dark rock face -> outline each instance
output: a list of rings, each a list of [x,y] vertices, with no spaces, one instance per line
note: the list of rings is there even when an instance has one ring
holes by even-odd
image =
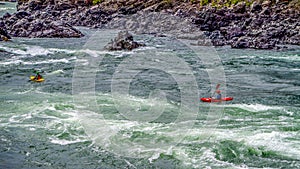
[[[225,8],[212,12],[217,9],[206,9],[198,13],[193,19],[193,23],[199,26],[200,30],[211,32],[207,35],[215,46],[222,45],[230,45],[234,48],[244,48],[267,49],[279,48],[277,45],[291,44],[296,45],[300,45],[300,25],[299,27],[300,19],[300,11],[290,9],[290,8],[285,5],[277,6],[272,6],[268,3],[259,4],[258,2],[254,2],[250,8],[246,8],[245,4],[241,3],[238,4],[231,9]],[[219,36],[211,36],[213,32],[217,32],[220,31],[221,35]]]
[[[2,22],[6,25],[7,31],[10,35],[17,37],[40,37],[38,38],[45,37],[50,38],[81,37],[84,35],[67,23],[62,21],[53,21],[50,14],[45,13],[37,11],[38,12],[33,13],[26,11],[21,10],[15,13],[16,14],[10,15],[11,14],[4,15],[3,20]]]
[[[18,1],[17,7],[18,11],[13,14],[5,14],[1,19],[0,17],[0,22],[3,22],[6,26],[7,32],[11,35],[15,37],[36,37],[40,38],[44,37],[51,38],[63,38],[80,37],[85,36],[81,32],[72,27],[69,23],[57,18],[61,16],[62,10],[66,10],[75,7],[70,4],[60,1],[57,2],[52,0],[47,0],[43,1],[39,0],[31,0],[27,2],[22,1]]]
[[[101,28],[108,25],[123,25],[120,23],[110,23],[118,21],[118,18],[123,18],[127,16],[132,16],[140,13],[159,12],[159,15],[166,13],[184,18],[192,22],[197,27],[197,31],[202,31],[207,37],[211,39],[212,44],[216,46],[229,45],[235,48],[245,48],[268,49],[277,48],[277,45],[291,44],[296,45],[300,45],[300,11],[289,7],[287,1],[279,1],[272,5],[271,1],[265,1],[262,3],[256,1],[249,7],[244,3],[239,3],[231,8],[224,7],[220,9],[207,7],[204,7],[200,10],[193,4],[180,1],[168,1],[153,0],[105,1],[97,6],[79,5],[68,1],[48,0],[30,0],[26,2],[22,1],[18,1],[17,12],[11,15],[9,14],[4,15],[0,20],[6,27],[7,32],[12,36],[31,37],[80,37],[84,35],[71,26],[86,26],[94,28]],[[140,17],[135,17],[139,19],[125,25],[126,27],[137,27],[139,33],[164,34],[160,28],[155,27],[147,28],[136,22],[147,23],[143,18],[139,20]],[[165,24],[169,21],[166,17]],[[155,23],[155,18],[150,21]],[[125,27],[124,26],[113,28],[118,28]]]
[[[234,48],[248,48],[250,45],[250,38],[246,37],[242,37],[238,38],[235,38],[234,42],[231,44],[231,47]]]
[[[233,12],[236,13],[245,13],[246,11],[246,5],[243,1],[242,3],[239,3],[233,7]]]
[[[133,36],[127,31],[123,31],[119,32],[117,37],[108,44],[105,47],[105,49],[112,51],[119,50],[132,50],[141,46],[146,46],[143,44],[139,44],[141,43],[136,42],[133,40]]]
[[[258,12],[262,10],[262,5],[260,4],[256,1],[251,5],[250,11],[253,12]]]
[[[3,41],[7,41],[8,39],[12,39],[11,38],[7,33],[7,31],[2,28],[0,28],[0,41],[5,40]]]
[[[111,12],[104,11],[103,9],[98,6],[94,6],[90,8],[82,7],[79,12],[78,9],[75,8],[68,10],[57,18],[58,19],[60,20],[61,19],[70,24],[70,25],[79,26],[86,26],[95,28],[99,28],[103,27],[104,24],[108,23],[111,19],[113,17]]]
[[[111,20],[111,14],[116,11],[109,11],[107,12],[98,6],[89,7],[87,6],[79,6],[74,3],[66,1],[42,0],[31,0],[26,2],[22,1],[18,1],[17,9],[18,11],[14,14],[10,15],[10,14],[5,15],[0,19],[6,24],[8,33],[16,37],[41,37],[54,38],[58,37],[62,38],[79,37],[85,36],[81,32],[71,26],[86,26],[94,28],[100,28],[110,20]]]
[[[5,41],[10,40],[8,39],[12,39],[11,38],[8,33],[5,26],[4,22],[1,22],[0,20],[0,41],[4,40]]]

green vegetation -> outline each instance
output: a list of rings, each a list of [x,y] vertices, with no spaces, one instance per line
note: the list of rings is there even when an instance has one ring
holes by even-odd
[[[245,3],[250,5],[251,4],[256,0],[229,0],[228,2],[232,4],[233,5],[234,5],[240,2],[245,2]]]
[[[239,3],[239,2],[243,2],[247,5],[245,6],[249,6],[256,0],[200,0],[200,6],[205,6],[209,5],[213,7],[221,8],[225,6],[228,7],[230,7]]]
[[[205,6],[209,4],[210,2],[210,0],[200,0],[200,6]]]
[[[163,2],[171,4],[169,3],[172,3],[172,0],[163,0]]]
[[[239,2],[243,2],[247,5],[245,6],[250,6],[253,2],[258,1],[256,2],[262,3],[267,0],[200,0],[200,6],[212,5],[210,6],[215,7],[224,7],[224,6],[228,7],[232,7],[234,5],[238,4]],[[288,2],[290,6],[297,8],[295,9],[300,9],[300,0],[288,0],[285,2]],[[276,4],[276,0],[268,0],[272,3],[271,4],[275,5]],[[196,0],[192,0],[194,1]]]
[[[172,5],[173,1],[174,0],[163,0],[163,2],[167,5]]]
[[[290,6],[295,8],[296,9],[300,10],[300,0],[291,0],[289,4]]]
[[[104,0],[94,0],[92,1],[93,5],[94,5],[104,2]]]

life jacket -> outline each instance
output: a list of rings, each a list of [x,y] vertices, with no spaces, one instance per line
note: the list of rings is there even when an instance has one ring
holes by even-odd
[[[43,77],[41,75],[37,75],[37,80],[41,79]]]

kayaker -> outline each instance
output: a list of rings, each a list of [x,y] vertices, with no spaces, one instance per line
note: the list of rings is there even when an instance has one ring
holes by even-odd
[[[217,92],[216,97],[215,99],[220,100],[222,99],[221,91],[220,90],[216,90],[216,94]]]
[[[35,80],[39,80],[43,78],[40,74],[39,72],[36,72]]]

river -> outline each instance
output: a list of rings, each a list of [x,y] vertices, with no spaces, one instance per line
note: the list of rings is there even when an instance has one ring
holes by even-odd
[[[76,39],[42,39],[14,38],[9,42],[0,42],[0,52],[0,168],[208,168],[300,168],[300,46],[291,46],[284,50],[232,49],[228,47],[209,48],[217,59],[198,57],[196,47],[192,48],[181,41],[167,37],[156,37],[149,35],[134,35],[135,39],[146,44],[146,46],[132,51],[114,52],[103,51],[102,48],[109,40],[114,38],[118,30],[96,30],[85,28],[78,28],[87,36]],[[223,95],[234,97],[234,101],[219,103],[201,103],[199,97],[209,97],[214,90],[219,79],[221,84],[220,88]],[[39,70],[45,79],[43,83],[28,81],[34,70]],[[1,15],[14,9],[14,3],[8,3],[0,8]]]

